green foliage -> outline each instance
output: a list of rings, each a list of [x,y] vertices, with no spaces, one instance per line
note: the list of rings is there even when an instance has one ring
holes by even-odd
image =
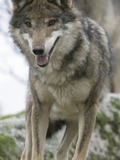
[[[97,123],[102,127],[103,127],[107,124],[111,122],[111,118],[108,116],[107,116],[103,111],[97,115]]]
[[[120,127],[119,129],[120,123],[120,100],[118,99],[112,99],[111,102],[113,108],[111,109],[113,110],[111,115],[108,116],[104,111],[102,111],[98,114],[97,119],[97,127],[99,128],[100,134],[102,138],[103,139],[108,141],[107,154],[107,155],[111,157],[111,159],[115,159],[117,160],[118,158],[116,154],[118,151],[119,153],[120,144],[118,135],[120,135]],[[106,129],[106,125],[108,128],[110,129]],[[95,160],[93,159],[92,159],[90,160]]]
[[[12,114],[3,116],[0,116],[0,120],[8,119],[9,118],[18,117],[22,115],[25,115],[25,112],[23,111],[16,114]]]
[[[119,99],[115,98],[117,99],[113,99],[112,98],[111,103],[116,109],[120,110],[120,99]]]
[[[11,137],[4,134],[0,134],[0,160],[15,160],[19,158],[18,155],[17,146],[15,140]]]
[[[88,159],[86,160],[110,160],[110,159],[102,157],[92,154],[88,157]]]

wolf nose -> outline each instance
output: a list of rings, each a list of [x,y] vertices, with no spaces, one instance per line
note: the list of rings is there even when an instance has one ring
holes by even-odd
[[[44,49],[34,49],[33,52],[35,55],[42,55],[44,53]]]

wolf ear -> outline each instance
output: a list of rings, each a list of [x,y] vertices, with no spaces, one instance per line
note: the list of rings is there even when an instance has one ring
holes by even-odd
[[[23,6],[25,4],[26,0],[12,0],[12,1],[14,8],[15,9],[19,8]]]
[[[59,6],[63,8],[72,8],[72,0],[48,0],[48,2],[52,3]]]

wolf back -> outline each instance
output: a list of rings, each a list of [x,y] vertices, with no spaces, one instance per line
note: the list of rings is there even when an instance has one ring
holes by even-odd
[[[90,0],[92,1],[86,0],[75,0],[76,4],[76,8],[77,7],[82,11],[83,15],[85,15],[90,18],[95,20],[96,21],[105,28],[108,33],[110,37],[110,40],[112,43],[115,54],[115,65],[113,78],[112,83],[112,89],[111,91],[116,93],[120,93],[120,57],[120,26],[119,28],[120,22],[120,1],[118,0],[106,0],[108,1],[100,0]]]

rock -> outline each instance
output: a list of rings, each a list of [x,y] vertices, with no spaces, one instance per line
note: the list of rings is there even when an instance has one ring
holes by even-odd
[[[95,128],[91,142],[90,147],[90,148],[87,160],[120,160],[120,108],[120,97],[116,96],[116,97],[112,95],[113,96],[108,96],[103,103],[98,112],[96,125]],[[24,146],[25,138],[25,118],[23,113],[19,113],[21,114],[14,115],[12,116],[0,117],[0,160],[20,160],[20,156]],[[52,160],[53,158],[54,152],[57,147],[57,146],[61,139],[65,129],[65,126],[62,130],[57,133],[50,139],[46,141],[45,148],[45,159],[48,160]],[[70,149],[70,157],[74,153],[75,144],[74,142],[72,146]]]

